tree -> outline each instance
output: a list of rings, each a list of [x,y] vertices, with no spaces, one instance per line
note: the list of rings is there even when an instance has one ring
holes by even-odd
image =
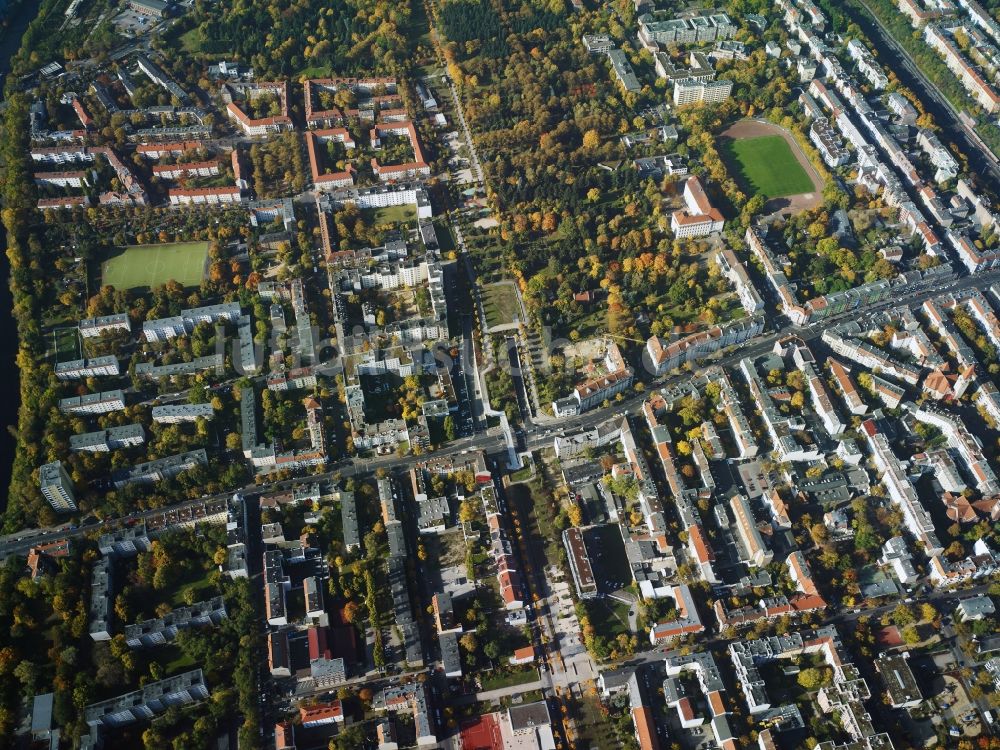
[[[39,670],[36,664],[29,660],[24,659],[14,668],[13,674],[20,682],[25,696],[30,696],[35,694],[35,685],[39,676]]]
[[[956,560],[963,557],[966,552],[960,540],[954,540],[945,551],[945,555],[952,560]]]
[[[361,611],[361,606],[356,602],[347,602],[344,606],[344,621],[352,624],[356,623],[360,619]]]
[[[821,545],[828,541],[828,530],[822,523],[817,523],[809,526],[809,532],[814,544]]]
[[[908,645],[912,646],[920,643],[922,639],[916,626],[912,624],[903,628],[901,634],[904,642]]]
[[[476,503],[470,498],[466,498],[461,503],[459,509],[459,519],[464,523],[470,522],[476,517]]]
[[[808,691],[818,690],[822,686],[827,683],[829,676],[828,670],[815,667],[809,667],[800,671],[798,675],[797,680],[801,687]]]
[[[600,144],[600,135],[596,130],[590,129],[583,135],[583,147],[590,150],[596,149]]]
[[[907,604],[901,602],[896,607],[891,614],[891,619],[894,624],[901,627],[914,623],[916,619],[913,612],[905,605]]]
[[[328,746],[329,750],[354,750],[356,748],[365,746],[366,740],[362,725],[360,724],[351,724],[346,727],[333,738],[330,741]]]
[[[470,654],[475,653],[478,647],[478,641],[474,632],[467,632],[459,640],[460,645]]]
[[[582,523],[582,511],[580,507],[577,503],[572,503],[567,508],[567,516],[571,525],[578,528]]]

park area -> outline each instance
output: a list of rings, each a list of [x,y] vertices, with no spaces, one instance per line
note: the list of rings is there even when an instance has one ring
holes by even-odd
[[[173,243],[129,246],[121,253],[107,259],[102,266],[102,285],[123,289],[151,288],[174,280],[186,287],[199,286],[204,276],[208,252],[208,242],[183,242]]]

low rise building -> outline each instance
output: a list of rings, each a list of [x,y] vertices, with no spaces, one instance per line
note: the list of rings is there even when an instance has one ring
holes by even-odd
[[[654,646],[685,635],[700,633],[705,630],[689,587],[685,584],[678,584],[672,587],[671,593],[677,614],[676,619],[653,625],[650,631],[650,641]]]
[[[582,41],[585,48],[590,54],[606,54],[617,47],[611,37],[606,34],[583,34]]]
[[[995,615],[996,611],[995,605],[991,597],[986,595],[981,595],[964,599],[960,601],[956,610],[956,614],[961,621],[977,621]]]
[[[539,750],[553,750],[555,745],[547,703],[543,700],[532,703],[511,706],[508,710],[501,725],[501,736],[509,728],[510,745],[505,738],[505,746],[535,748]]]
[[[885,654],[875,660],[875,668],[881,676],[886,688],[890,707],[898,709],[903,708],[907,709],[917,707],[922,701],[922,696],[916,679],[909,665],[909,651],[898,654]]]
[[[919,578],[912,561],[912,556],[907,548],[905,540],[900,536],[891,537],[883,546],[882,555],[879,560],[880,564],[890,566],[899,581],[907,585],[913,583]]]
[[[637,92],[641,90],[641,86],[635,74],[631,64],[622,50],[616,49],[612,49],[607,52],[608,58],[615,76],[621,86],[628,92]]]

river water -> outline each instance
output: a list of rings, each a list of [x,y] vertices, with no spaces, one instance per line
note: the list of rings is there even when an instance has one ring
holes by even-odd
[[[12,433],[16,430],[19,399],[19,372],[16,366],[17,334],[15,323],[12,316],[12,297],[9,286],[10,268],[6,253],[6,242],[2,231],[0,231],[0,313],[0,382],[6,396],[0,399],[0,449],[0,512],[6,508],[8,494],[2,489],[9,487],[15,448],[15,440]],[[0,79],[5,78],[10,68],[10,59],[18,51],[23,34],[37,13],[39,4],[29,1],[22,6],[11,19],[10,24],[0,37]]]

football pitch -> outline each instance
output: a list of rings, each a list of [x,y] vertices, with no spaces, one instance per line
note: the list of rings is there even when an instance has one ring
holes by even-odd
[[[124,252],[105,261],[102,266],[102,285],[113,286],[118,289],[150,288],[174,280],[186,287],[199,286],[203,278],[208,252],[208,242],[181,242],[175,243],[128,246]]]
[[[738,169],[740,181],[754,194],[760,194],[769,199],[808,193],[814,190],[812,181],[793,153],[789,145],[782,136],[773,135],[727,141],[725,147],[728,156]]]

